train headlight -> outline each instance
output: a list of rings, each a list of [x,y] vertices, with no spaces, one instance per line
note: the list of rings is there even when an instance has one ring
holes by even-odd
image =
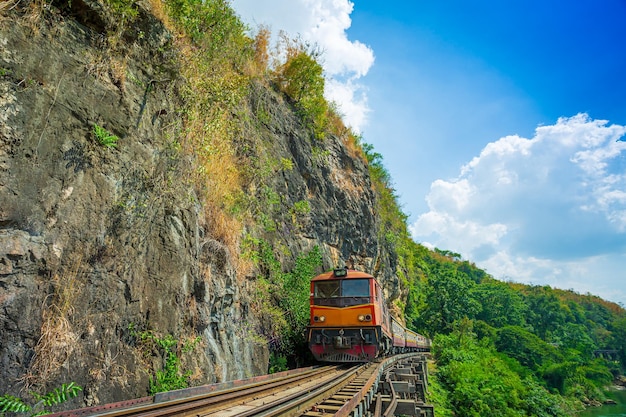
[[[313,320],[315,321],[313,322],[324,322],[325,320],[325,316],[314,316]]]
[[[370,314],[366,314],[364,315],[360,315],[358,316],[358,320],[362,322],[367,321],[371,321],[372,317]]]

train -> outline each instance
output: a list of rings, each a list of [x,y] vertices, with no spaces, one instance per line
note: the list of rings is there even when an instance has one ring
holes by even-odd
[[[361,271],[344,268],[337,268],[314,277],[311,281],[310,302],[310,321],[307,327],[307,340],[308,346],[315,359],[322,362],[367,362],[379,357],[397,353],[430,351],[431,340],[405,327],[389,312],[381,285],[372,275]]]

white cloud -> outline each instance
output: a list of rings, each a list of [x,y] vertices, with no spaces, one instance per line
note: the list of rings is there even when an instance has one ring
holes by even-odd
[[[254,0],[234,0],[231,5],[249,25],[254,26],[262,24],[269,26],[275,34],[282,30],[293,36],[301,35],[302,39],[317,44],[323,52],[322,62],[327,78],[325,95],[327,99],[337,104],[345,122],[359,133],[367,122],[368,107],[366,90],[357,80],[366,75],[374,62],[374,55],[372,49],[358,41],[352,41],[348,39],[346,31],[351,25],[350,15],[353,10],[353,3],[347,0],[268,0],[261,2]]]
[[[601,290],[615,299],[617,293],[611,287],[623,287],[619,270],[613,267],[609,273],[604,265],[616,265],[615,257],[623,257],[626,247],[626,142],[618,140],[626,134],[626,126],[612,125],[602,120],[591,120],[585,113],[573,117],[559,119],[555,125],[537,127],[534,137],[529,139],[516,136],[508,136],[486,145],[480,154],[461,168],[459,176],[453,180],[435,180],[426,199],[430,211],[419,216],[410,229],[415,240],[460,253],[497,277],[532,283],[546,283],[557,287],[595,293]],[[622,292],[618,301],[626,302],[626,294]],[[591,277],[599,280],[591,286]]]
[[[430,194],[426,197],[429,207],[435,210],[441,208],[447,211],[458,213],[462,211],[469,203],[472,196],[475,192],[475,189],[467,179],[459,179],[458,181],[452,182],[441,180],[435,180],[431,185]]]
[[[341,82],[332,78],[328,78],[326,84],[326,96],[327,100],[336,103],[340,106],[339,110],[343,120],[357,132],[361,132],[361,128],[366,124],[369,111],[367,95],[365,88],[361,85],[351,80]]]
[[[437,247],[447,249],[452,248],[462,254],[475,253],[487,247],[494,247],[500,245],[500,239],[507,233],[507,229],[506,225],[496,223],[492,224],[484,225],[474,221],[467,220],[463,221],[446,213],[432,211],[419,217],[415,223],[410,226],[410,230],[413,235],[419,235],[424,238],[431,238],[435,241],[424,242],[427,247]]]

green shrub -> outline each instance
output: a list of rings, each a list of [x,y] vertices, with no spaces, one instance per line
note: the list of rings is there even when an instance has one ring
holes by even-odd
[[[329,124],[328,114],[330,110],[329,104],[324,97],[325,80],[322,66],[318,61],[321,55],[320,50],[298,39],[289,39],[282,33],[279,48],[283,49],[286,58],[283,62],[277,65],[274,74],[276,80],[282,91],[293,100],[300,115],[313,131],[316,139],[323,139]]]
[[[145,344],[141,347],[151,351],[157,350],[162,356],[163,360],[163,365],[162,369],[156,370],[154,375],[150,378],[149,389],[149,394],[153,395],[159,392],[165,392],[188,387],[188,381],[192,371],[183,371],[181,364],[181,354],[191,352],[200,341],[200,337],[196,337],[191,343],[180,343],[171,334],[161,338],[151,331],[146,331],[138,333],[134,330],[134,326],[132,324],[129,328],[131,335],[136,337]]]
[[[270,355],[268,374],[271,374],[288,370],[287,363],[287,358],[283,355],[278,354],[273,351]]]

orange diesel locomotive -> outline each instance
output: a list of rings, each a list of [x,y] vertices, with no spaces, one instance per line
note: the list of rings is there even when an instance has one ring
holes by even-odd
[[[389,314],[383,295],[382,287],[373,276],[363,272],[341,268],[317,276],[311,282],[310,313],[310,322],[307,328],[307,338],[310,350],[317,360],[328,362],[362,362],[371,360],[381,355],[401,352],[430,350],[430,340],[405,328]]]

